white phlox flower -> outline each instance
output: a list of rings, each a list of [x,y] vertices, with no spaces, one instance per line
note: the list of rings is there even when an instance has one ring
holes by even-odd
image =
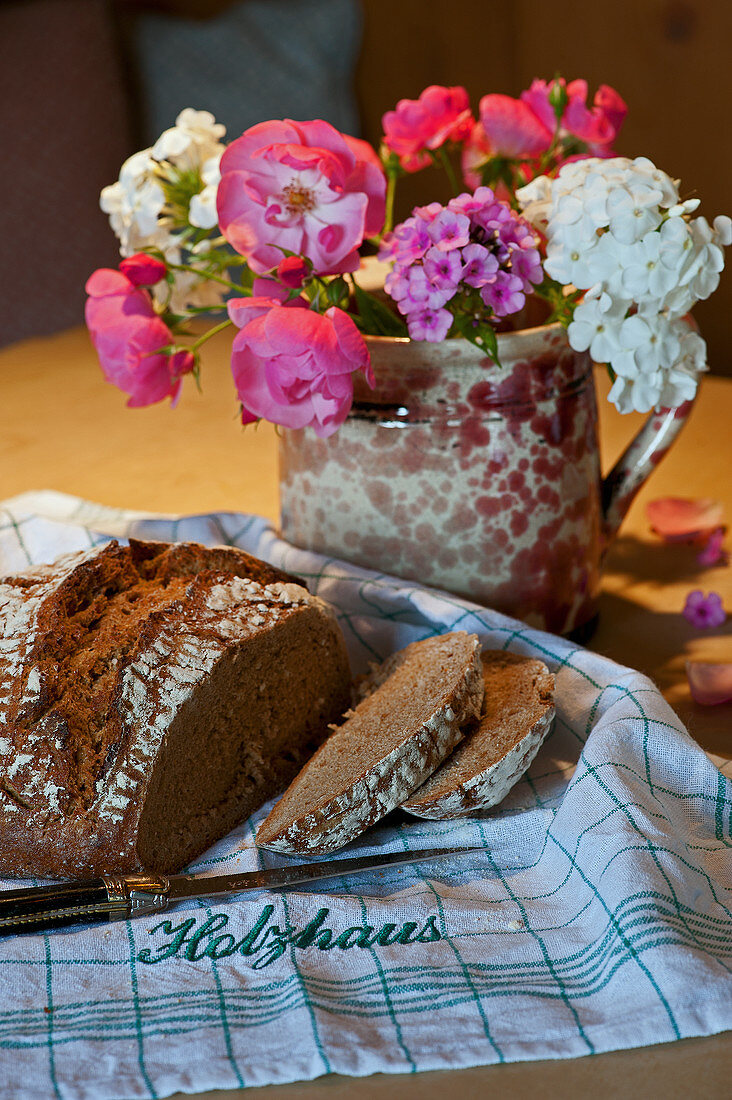
[[[217,226],[216,202],[225,127],[217,122],[210,112],[185,108],[177,117],[175,126],[163,132],[153,146],[134,154],[122,165],[118,181],[102,190],[100,200],[101,209],[109,215],[111,226],[119,240],[121,255],[127,256],[144,249],[158,249],[170,264],[187,263],[187,253],[193,253],[194,244],[201,231],[210,231]],[[159,305],[167,305],[175,312],[184,312],[187,307],[220,305],[223,296],[221,284],[191,272],[175,271],[172,288],[166,283],[158,284],[152,292]]]
[[[725,247],[732,244],[732,218],[725,215],[720,215],[714,218],[713,224],[716,242],[721,246]]]
[[[201,171],[201,178],[205,186],[202,191],[192,197],[189,208],[189,220],[192,225],[199,228],[208,229],[214,228],[218,223],[216,204],[218,185],[220,181],[220,168],[221,152],[206,161]]]
[[[704,340],[688,320],[683,317],[672,321],[675,331],[680,343],[681,350],[676,364],[677,368],[697,374],[708,370],[707,359],[707,346]]]
[[[568,336],[570,345],[574,350],[581,351],[589,350],[592,358],[595,362],[606,363],[614,359],[620,351],[619,333],[623,318],[603,308],[607,303],[598,297],[581,302],[575,310],[573,319],[568,328]]]
[[[207,161],[222,154],[224,149],[221,139],[225,134],[226,126],[216,123],[214,117],[209,111],[197,111],[191,108],[185,108],[177,117],[175,126],[163,132],[158,139],[152,149],[152,156],[157,162],[167,161],[180,169],[198,169]]]
[[[589,351],[595,361],[609,363],[616,376],[609,398],[622,410],[648,411],[656,405],[686,401],[693,394],[699,372],[705,368],[705,344],[683,319],[696,301],[707,297],[716,289],[724,263],[723,248],[732,242],[732,220],[722,215],[711,224],[702,216],[692,218],[698,199],[680,200],[678,184],[646,158],[590,158],[564,165],[553,181],[536,181],[516,193],[526,218],[541,217],[547,241],[545,271],[559,282],[586,291],[585,299],[577,306],[567,334],[572,348]]]
[[[618,374],[608,395],[608,399],[616,406],[621,413],[637,412],[646,413],[658,405],[664,388],[664,380],[660,371],[652,375],[646,375],[634,380],[630,380]]]
[[[591,248],[588,250],[586,263],[589,270],[592,285],[598,285],[611,300],[619,305],[622,301],[626,301],[626,310],[632,304],[633,298],[625,290],[623,284],[623,275],[628,262],[627,247],[619,244],[610,234],[606,233],[599,237],[595,235]]]
[[[569,285],[584,288],[596,281],[592,264],[592,249],[588,248],[584,250],[571,244],[566,244],[557,242],[543,265],[550,277],[565,285]]]
[[[552,184],[547,176],[539,176],[523,187],[515,191],[524,217],[534,226],[542,232],[546,232],[552,199]]]
[[[623,248],[618,255],[618,265],[619,285],[627,298],[637,303],[662,300],[679,282],[676,270],[664,263],[661,254],[662,240],[660,232],[649,232],[632,246]],[[667,224],[679,219],[669,219]],[[608,234],[603,240],[610,239]]]
[[[118,181],[102,190],[100,198],[101,209],[109,215],[111,227],[120,241],[122,255],[128,255],[146,245],[151,238],[155,238],[154,244],[159,244],[159,221],[165,202],[164,192],[154,173],[155,163],[152,159],[150,148],[134,154],[123,163]]]
[[[198,229],[213,229],[216,224],[216,192],[220,178],[219,162],[225,148],[220,139],[225,135],[225,126],[217,123],[210,112],[186,108],[178,115],[175,126],[163,132],[152,147],[134,154],[123,163],[118,181],[102,191],[100,201],[101,209],[109,215],[112,228],[120,241],[122,255],[126,255],[145,247],[169,248],[177,245],[176,235],[192,226]],[[190,176],[200,179],[200,190],[191,196],[186,221],[175,221],[171,215],[165,188],[176,188],[180,179],[184,177],[190,190]]]
[[[659,203],[662,196],[659,189],[636,183],[634,187],[618,186],[609,193],[606,203],[608,218],[608,231],[620,244],[632,244],[640,239],[648,232],[657,228],[662,220]]]
[[[619,339],[621,351],[630,353],[635,367],[635,377],[645,374],[654,374],[658,371],[672,367],[680,355],[680,345],[678,337],[668,317],[660,313],[644,315],[637,313],[625,319],[620,326]]]
[[[666,325],[661,337],[664,346],[657,358],[657,362],[673,360],[668,366],[652,369],[654,363],[648,363],[643,370],[638,369],[634,357],[627,359],[628,353],[624,351],[613,360],[612,365],[616,378],[608,396],[621,413],[633,411],[646,413],[657,407],[674,408],[693,397],[697,389],[699,374],[707,369],[705,342],[684,318],[662,319]]]

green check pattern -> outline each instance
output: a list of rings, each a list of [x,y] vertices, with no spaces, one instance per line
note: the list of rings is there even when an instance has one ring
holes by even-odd
[[[114,1100],[306,1079],[329,1073],[409,1072],[523,1059],[570,1057],[718,1032],[732,1026],[732,783],[704,755],[650,681],[591,652],[455,598],[304,552],[282,542],[264,519],[236,514],[159,518],[116,512],[55,493],[21,496],[0,506],[0,562],[5,573],[117,535],[236,544],[308,579],[310,588],[336,606],[356,672],[414,639],[458,628],[478,632],[485,645],[542,657],[557,675],[558,722],[525,778],[496,810],[455,822],[423,822],[395,813],[351,847],[352,853],[436,846],[481,847],[478,856],[329,881],[315,894],[243,896],[220,904],[194,903],[171,910],[167,929],[156,919],[0,941],[0,1054],[6,1094],[18,1100]],[[255,849],[252,836],[265,808],[199,859],[193,869],[215,873],[277,864],[278,857]],[[267,938],[247,952],[252,932],[268,904]]]

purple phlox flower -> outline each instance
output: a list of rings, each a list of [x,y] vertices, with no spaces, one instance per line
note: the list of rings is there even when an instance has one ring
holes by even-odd
[[[448,203],[448,209],[465,215],[472,219],[477,214],[481,211],[486,204],[495,200],[495,196],[492,190],[487,187],[482,187],[477,189],[474,194],[467,193],[463,193],[451,199]]]
[[[386,288],[407,320],[413,338],[438,340],[437,333],[449,331],[447,304],[462,291],[470,297],[476,290],[494,316],[502,317],[520,310],[534,285],[542,281],[543,273],[535,235],[530,226],[505,203],[498,200],[490,188],[480,186],[473,195],[464,192],[444,207],[437,203],[415,209],[412,215],[387,238],[381,256],[394,262],[394,276],[387,279]]]
[[[682,613],[689,623],[700,629],[711,628],[722,625],[726,618],[726,613],[723,607],[721,598],[718,593],[710,592],[706,598],[701,590],[694,590],[688,594]]]
[[[418,312],[427,308],[431,310],[440,309],[455,294],[455,287],[451,285],[441,287],[432,282],[422,266],[414,266],[406,270],[406,293],[401,285],[398,290],[403,296],[397,300],[398,309],[401,313],[407,316],[414,312]]]
[[[398,269],[395,269],[388,273],[385,279],[385,290],[394,301],[399,302],[407,298],[409,291],[409,278]]]
[[[392,231],[385,234],[379,246],[378,259],[384,262],[396,261],[400,253],[400,244],[397,231]],[[402,230],[405,226],[399,225],[396,230]]]
[[[466,245],[470,238],[470,219],[464,214],[458,213],[447,208],[441,212],[431,223],[428,228],[429,235],[436,248],[446,252]]]
[[[523,292],[523,280],[518,276],[500,271],[495,280],[482,288],[480,292],[483,302],[492,309],[496,316],[501,317],[517,312],[522,308],[525,302],[525,296]]]
[[[425,206],[413,208],[413,214],[416,218],[421,219],[427,226],[445,209],[440,203],[435,201]]]
[[[472,287],[479,288],[494,279],[499,268],[498,260],[486,247],[477,243],[470,243],[462,251],[462,258],[464,266],[463,275],[463,281]]]
[[[711,566],[716,564],[725,565],[728,563],[729,557],[722,545],[725,534],[725,528],[720,526],[712,530],[703,548],[697,556],[697,563],[703,566]]]
[[[521,278],[523,282],[523,289],[525,293],[530,293],[534,285],[541,283],[543,278],[543,271],[539,251],[534,247],[533,236],[530,243],[525,244],[521,240],[511,251],[511,270],[513,274]]]
[[[420,303],[422,307],[426,305],[429,309],[440,309],[455,293],[454,285],[440,285],[430,278],[424,266],[420,267],[415,266],[409,270],[410,296],[415,303]]]
[[[416,340],[423,340],[431,342],[440,342],[446,338],[453,321],[452,313],[445,309],[439,309],[433,310],[428,308],[408,315],[408,326],[410,337]]]
[[[450,297],[456,293],[463,273],[463,265],[461,259],[461,253],[457,250],[449,252],[441,251],[437,246],[429,250],[424,258],[423,269],[430,283],[439,290],[450,290]]]
[[[432,246],[432,242],[424,222],[414,217],[410,217],[395,227],[393,231],[385,236],[379,249],[379,259],[383,261],[393,261],[402,266],[406,266],[423,256],[426,251]]]
[[[473,215],[474,222],[488,234],[496,234],[499,239],[506,237],[511,240],[515,235],[517,227],[521,225],[516,214],[505,204],[496,200]]]
[[[497,201],[495,193],[488,185],[481,185],[474,192],[474,198],[484,207],[492,203]]]

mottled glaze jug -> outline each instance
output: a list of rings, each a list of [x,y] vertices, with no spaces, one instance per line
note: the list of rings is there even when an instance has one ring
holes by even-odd
[[[435,344],[392,338],[368,337],[376,381],[373,391],[360,381],[349,417],[337,433],[323,441],[310,430],[283,430],[280,445],[281,528],[284,538],[296,545],[452,592],[556,633],[581,632],[596,616],[603,554],[638,489],[671,445],[689,413],[690,406],[653,413],[607,478],[601,480],[592,364],[587,354],[571,350],[562,326],[546,325],[498,336],[500,367],[467,341],[450,340]]]

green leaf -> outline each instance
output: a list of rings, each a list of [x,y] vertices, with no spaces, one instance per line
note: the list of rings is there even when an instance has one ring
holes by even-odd
[[[397,337],[408,337],[408,331],[405,322],[374,296],[360,288],[354,280],[353,286],[356,303],[361,320],[363,330],[370,335],[377,335]]]
[[[546,275],[543,282],[535,288],[534,293],[549,304],[552,311],[546,323],[560,322],[565,328],[570,324],[573,318],[575,308],[582,296],[583,291],[574,291],[567,294],[563,285]]]
[[[348,286],[343,277],[339,276],[327,283],[326,290],[326,296],[331,305],[337,306],[341,306],[348,297]]]
[[[455,318],[453,330],[467,340],[492,359],[497,366],[501,366],[498,353],[497,335],[489,322],[485,322],[475,325],[473,317],[466,314],[458,314]]]

